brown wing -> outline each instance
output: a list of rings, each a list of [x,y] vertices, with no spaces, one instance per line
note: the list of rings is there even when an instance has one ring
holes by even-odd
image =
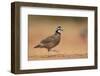
[[[42,40],[40,43],[45,44],[51,42],[55,40],[54,35],[50,36]]]

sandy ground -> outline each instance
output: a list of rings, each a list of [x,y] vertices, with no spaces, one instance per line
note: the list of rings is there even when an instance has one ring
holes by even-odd
[[[45,16],[47,17],[39,16],[29,16],[29,24],[28,24],[29,26],[28,31],[29,29],[28,35],[29,33],[28,40],[29,43],[28,48],[28,60],[40,60],[57,59],[69,59],[82,58],[86,58],[88,57],[87,52],[88,47],[87,46],[87,38],[82,38],[80,35],[80,29],[87,26],[87,20],[86,18],[82,18],[64,17],[65,18],[61,17],[53,17]],[[57,24],[60,24],[64,29],[64,30],[61,35],[61,40],[59,44],[59,45],[54,48],[49,52],[48,53],[47,49],[43,48],[34,48],[34,46],[35,46],[43,39],[53,34],[55,30],[55,29],[57,26]]]

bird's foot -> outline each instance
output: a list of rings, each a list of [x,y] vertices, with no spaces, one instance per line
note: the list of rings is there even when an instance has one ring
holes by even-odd
[[[57,52],[57,50],[53,50],[51,51]]]
[[[50,50],[47,52],[54,51],[58,51],[56,50]]]

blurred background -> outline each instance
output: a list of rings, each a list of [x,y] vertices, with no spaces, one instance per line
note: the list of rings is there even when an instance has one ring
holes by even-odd
[[[29,60],[33,60],[50,59],[63,59],[67,58],[65,59],[82,58],[87,58],[87,35],[86,37],[87,33],[86,31],[87,27],[87,20],[89,20],[85,17],[72,17],[56,16],[50,16],[34,15],[29,15],[28,18],[28,43],[29,41],[28,46],[28,58]],[[34,46],[35,46],[43,39],[44,39],[49,36],[54,34],[57,26],[60,25],[61,25],[64,30],[63,31],[61,34],[61,40],[59,44],[59,45],[52,49],[56,50],[57,51],[52,51],[48,52],[47,49],[43,48],[34,48]]]

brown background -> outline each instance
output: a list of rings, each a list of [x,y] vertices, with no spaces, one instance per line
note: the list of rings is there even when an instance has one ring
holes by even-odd
[[[87,40],[82,38],[81,36],[80,38],[80,30],[84,28],[87,28],[87,18],[83,17],[70,17],[54,16],[49,16],[29,15],[28,18],[28,43],[29,41],[28,46],[28,59],[31,60],[35,60],[52,59],[64,59],[83,58],[87,58]],[[43,48],[34,48],[34,46],[35,46],[43,39],[53,34],[54,34],[55,30],[58,25],[61,25],[64,30],[61,35],[61,40],[59,44],[59,45],[52,49],[56,50],[57,51],[52,51],[48,52],[47,49]]]

